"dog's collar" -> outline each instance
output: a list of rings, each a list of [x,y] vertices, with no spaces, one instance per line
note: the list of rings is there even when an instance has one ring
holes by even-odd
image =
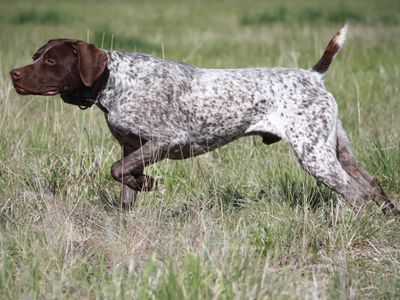
[[[81,88],[75,91],[68,93],[61,92],[60,95],[63,101],[70,104],[77,105],[80,109],[84,110],[91,107],[96,103],[102,111],[107,112],[107,110],[100,102],[98,98],[102,89],[105,87],[109,77],[109,71],[107,68],[100,77],[95,83],[92,87],[88,88],[87,87]]]

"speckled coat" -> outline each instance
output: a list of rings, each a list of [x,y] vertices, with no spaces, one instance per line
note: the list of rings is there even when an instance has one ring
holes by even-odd
[[[107,51],[110,76],[107,85],[100,94],[97,100],[107,109],[106,119],[111,130],[120,139],[129,144],[130,136],[135,144],[138,136],[146,140],[155,140],[169,145],[171,153],[185,149],[191,149],[190,155],[197,155],[214,149],[230,142],[244,135],[259,134],[273,140],[281,138],[290,142],[301,153],[308,147],[306,141],[302,141],[298,132],[314,143],[319,139],[326,140],[337,119],[337,107],[333,97],[324,87],[321,74],[308,70],[284,68],[214,69],[202,69],[184,63],[170,62],[144,54]]]

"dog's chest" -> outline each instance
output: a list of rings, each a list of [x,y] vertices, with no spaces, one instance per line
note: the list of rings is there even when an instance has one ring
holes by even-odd
[[[132,148],[136,148],[140,147],[141,143],[143,143],[147,140],[142,138],[142,142],[141,139],[140,134],[133,132],[128,123],[121,120],[113,114],[106,114],[106,119],[109,129],[112,134],[117,140],[121,145],[128,145],[132,147]]]

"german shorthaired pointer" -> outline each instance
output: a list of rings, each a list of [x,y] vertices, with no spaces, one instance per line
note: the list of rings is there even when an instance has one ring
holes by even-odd
[[[133,204],[138,191],[150,191],[156,188],[156,181],[143,173],[145,167],[163,159],[184,159],[205,153],[246,135],[260,135],[265,144],[271,144],[283,139],[289,143],[303,168],[314,177],[343,196],[357,210],[372,199],[382,207],[385,213],[399,214],[398,210],[386,195],[377,179],[369,174],[358,164],[349,147],[349,142],[338,117],[338,109],[334,97],[324,87],[323,77],[333,59],[344,43],[348,31],[345,25],[330,41],[321,59],[311,70],[288,68],[204,69],[184,63],[167,61],[145,54],[103,50],[83,41],[67,39],[52,39],[34,54],[32,64],[15,69],[10,72],[15,90],[22,95],[30,94],[51,96],[59,93],[65,102],[87,108],[95,104],[104,112],[109,128],[123,148],[123,157],[111,167],[111,176],[124,185],[121,197],[122,204]]]

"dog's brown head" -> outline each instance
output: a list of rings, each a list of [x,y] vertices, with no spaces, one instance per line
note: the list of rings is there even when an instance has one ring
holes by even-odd
[[[59,94],[72,95],[79,97],[82,91],[86,91],[94,86],[95,82],[100,78],[105,71],[107,66],[107,56],[103,51],[90,44],[83,41],[68,39],[55,39],[49,41],[36,52],[33,56],[34,63],[12,70],[10,74],[15,88],[18,93],[22,95],[32,94],[49,96]]]

